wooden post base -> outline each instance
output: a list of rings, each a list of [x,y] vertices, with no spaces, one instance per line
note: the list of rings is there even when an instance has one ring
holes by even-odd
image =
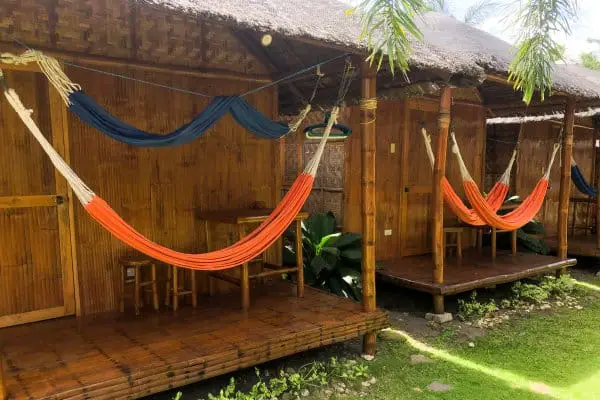
[[[556,271],[556,277],[559,278],[563,275],[567,273],[567,269],[566,268],[562,268]]]
[[[3,366],[4,361],[0,355],[0,400],[7,400],[8,398],[7,386],[6,379],[4,373],[4,364]]]
[[[363,336],[363,354],[374,356],[376,352],[376,338],[377,340],[376,332],[369,332]]]
[[[444,297],[443,295],[433,295],[433,303],[434,313],[437,314],[442,314],[445,312]]]

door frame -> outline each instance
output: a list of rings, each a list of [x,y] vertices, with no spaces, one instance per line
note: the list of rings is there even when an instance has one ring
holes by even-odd
[[[63,294],[63,305],[24,313],[13,314],[0,317],[0,328],[15,325],[72,315],[81,316],[81,306],[75,242],[73,193],[65,178],[55,169],[55,184],[56,194],[48,195],[14,196],[0,197],[0,209],[43,207],[56,207],[57,211],[60,263],[61,263]],[[48,94],[51,123],[51,136],[53,147],[70,164],[70,160],[67,107],[62,98],[53,86],[48,82]],[[4,70],[37,73],[41,73],[37,65],[31,64],[24,65],[4,64],[0,67]]]

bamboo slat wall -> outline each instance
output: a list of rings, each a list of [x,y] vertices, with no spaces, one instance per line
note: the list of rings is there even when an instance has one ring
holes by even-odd
[[[523,131],[519,154],[513,175],[513,188],[512,192],[522,197],[527,196],[540,178],[547,165],[552,151],[552,147],[558,136],[560,129],[560,125],[547,122],[526,124]],[[494,160],[488,159],[486,174],[486,180],[491,181],[501,174],[505,167],[517,137],[519,128],[518,124],[487,128],[490,139],[487,144],[489,149],[488,154],[495,154],[499,156]],[[553,236],[557,233],[558,203],[558,192],[560,184],[560,163],[556,161],[550,175],[550,188],[543,206],[537,217],[544,225],[549,236]],[[592,182],[594,159],[594,138],[592,130],[575,127],[574,133],[573,156],[588,181]],[[585,207],[578,207],[577,223],[585,220]],[[586,197],[573,187],[571,191],[571,197],[582,198]],[[583,122],[577,121],[578,125]]]
[[[377,199],[377,259],[382,260],[430,252],[430,203],[432,174],[420,131],[421,121],[425,122],[428,132],[435,137],[438,117],[438,99],[412,98],[405,100],[385,100],[379,102],[377,121],[377,177],[376,181]],[[481,184],[485,149],[485,111],[477,105],[454,104],[451,109],[452,121],[456,128],[456,135],[467,165],[476,181]],[[344,220],[344,229],[361,232],[360,211],[360,142],[358,136],[352,136],[346,145]],[[459,195],[463,194],[460,175],[449,145],[447,168],[447,176]],[[358,109],[352,108],[351,124],[353,129],[358,129]],[[445,214],[445,225],[456,224],[457,220],[447,208]]]
[[[3,101],[0,106],[0,198],[12,200],[6,204],[13,204],[18,198],[23,200],[23,207],[15,208],[0,205],[0,304],[0,322],[4,316],[27,313],[46,308],[59,307],[63,305],[63,290],[61,264],[59,250],[59,227],[56,207],[25,207],[27,196],[51,195],[56,193],[56,189],[53,168],[36,142],[26,131],[26,129],[9,105]],[[50,139],[50,122],[47,85],[43,77],[38,74],[6,71],[5,75],[10,85],[20,92],[25,103],[41,110],[33,116]]]
[[[257,139],[228,117],[219,122],[202,138],[188,145],[162,149],[142,149],[122,144],[109,138],[70,116],[68,125],[72,165],[82,178],[122,216],[145,235],[162,244],[187,252],[203,252],[206,248],[203,226],[194,218],[197,210],[249,207],[255,201],[273,207],[279,199],[281,188],[280,142]],[[3,286],[0,292],[0,316],[60,305],[62,300],[56,208],[30,208],[1,211],[2,230],[0,234],[0,272]],[[186,122],[206,106],[207,99],[69,68],[67,73],[113,114],[142,129],[157,132],[168,132]],[[81,206],[75,205],[75,240],[79,271],[82,313],[88,314],[116,309],[119,287],[118,256],[132,252],[91,220]],[[0,196],[54,194],[54,170],[9,106],[3,103],[0,112],[2,134],[0,184]],[[26,72],[8,73],[10,84],[20,93],[25,104],[33,109],[43,131],[51,132],[46,81],[40,74]],[[144,79],[215,94],[232,94],[246,91],[250,84],[143,72],[123,68],[113,71]],[[268,90],[248,98],[265,115],[276,116],[275,91]],[[222,247],[236,239],[227,227],[221,227],[211,234],[213,248]],[[269,255],[270,262],[276,260],[275,249]],[[222,282],[221,289],[229,289],[228,285]]]
[[[268,72],[259,61],[245,50],[228,28],[197,18],[175,13],[168,13],[164,10],[130,1],[82,0],[5,0],[0,3],[0,40],[11,44],[14,37],[35,47],[145,62],[193,68],[215,68],[252,74],[264,74]]]
[[[248,207],[257,201],[273,207],[279,196],[281,186],[279,166],[279,142],[254,138],[228,116],[216,124],[204,137],[184,146],[159,149],[141,149],[119,143],[88,127],[74,118],[70,119],[72,165],[98,194],[107,200],[125,220],[157,242],[187,252],[204,252],[206,247],[202,226],[195,218],[196,211]],[[109,77],[95,77],[91,81],[84,72],[72,70],[70,74],[75,81],[82,82],[87,91],[117,116],[141,129],[157,132],[167,132],[181,125],[203,109],[208,102],[205,98],[168,91]],[[80,206],[76,210],[76,223],[83,309],[88,313],[115,309],[119,275],[117,261],[119,255],[131,251],[90,220]],[[232,94],[247,91],[248,85],[237,82],[201,80],[197,78],[160,76],[154,74],[130,71],[121,71],[144,79],[216,94]],[[273,91],[269,90],[250,97],[250,102],[267,115],[275,115]],[[235,232],[222,227],[211,234],[212,248],[221,247],[236,240]]]

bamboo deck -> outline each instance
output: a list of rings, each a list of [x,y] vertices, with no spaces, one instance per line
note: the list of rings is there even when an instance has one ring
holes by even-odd
[[[590,257],[600,257],[600,250],[597,246],[595,235],[590,235],[580,234],[582,235],[569,236],[567,240],[568,249],[567,251],[569,255],[577,257],[577,256]],[[543,238],[552,250],[556,250],[557,246],[557,238],[554,237]]]
[[[556,257],[546,256],[530,253],[518,253],[514,256],[507,252],[499,252],[494,262],[489,252],[478,253],[475,249],[464,253],[462,261],[458,263],[455,257],[447,257],[444,269],[444,284],[438,284],[433,282],[433,261],[431,255],[408,257],[382,263],[383,267],[377,270],[378,276],[382,279],[398,285],[437,295],[449,295],[498,284],[510,282],[576,265],[576,259],[560,260]]]
[[[238,296],[219,296],[200,300],[198,308],[185,307],[176,314],[169,311],[155,313],[146,308],[144,316],[136,318],[132,315],[104,315],[90,319],[66,318],[7,328],[0,330],[0,353],[4,357],[9,399],[114,399],[137,398],[206,379],[320,346],[351,339],[386,326],[387,318],[384,312],[363,313],[362,305],[307,287],[304,299],[295,298],[295,287],[286,282],[276,282],[253,292],[256,296],[249,311],[245,313],[240,310]]]

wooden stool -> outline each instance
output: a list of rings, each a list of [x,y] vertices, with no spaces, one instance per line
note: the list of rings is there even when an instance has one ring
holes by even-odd
[[[121,275],[122,290],[120,302],[120,311],[124,313],[125,307],[124,301],[126,285],[129,284],[134,284],[134,302],[135,314],[139,315],[140,308],[143,303],[141,296],[143,288],[147,286],[151,286],[150,290],[153,298],[153,305],[155,310],[159,310],[158,292],[157,288],[156,269],[155,263],[152,259],[142,256],[132,256],[128,257],[123,257],[118,260],[122,268]],[[142,267],[151,267],[151,281],[142,281]],[[133,270],[133,277],[129,279],[128,271]]]
[[[443,229],[444,233],[444,249],[452,248],[456,248],[456,255],[458,259],[462,259],[462,234],[465,228],[461,227],[447,227]],[[451,234],[455,234],[456,239],[454,243],[449,243],[448,239]]]
[[[504,233],[511,232],[511,251],[512,255],[516,255],[517,251],[517,230],[510,231],[506,230],[499,230],[492,226],[491,235],[492,258],[496,259],[497,249],[497,233]]]
[[[179,270],[182,269],[175,266],[168,266],[168,277],[166,285],[166,290],[165,305],[170,306],[172,296],[173,310],[177,311],[179,307],[179,299],[181,296],[192,295],[192,304],[195,309],[197,306],[197,292],[196,275],[194,270],[190,270],[191,276],[191,289],[185,290],[185,280],[180,283]],[[185,268],[183,272],[185,273]]]

